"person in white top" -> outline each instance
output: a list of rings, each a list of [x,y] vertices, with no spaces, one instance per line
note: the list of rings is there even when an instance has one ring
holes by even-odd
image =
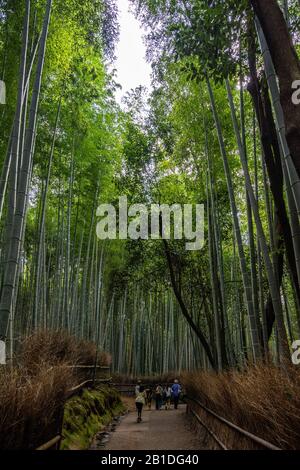
[[[142,421],[142,414],[143,406],[145,405],[146,393],[144,387],[145,386],[140,385],[138,394],[135,401],[136,403],[136,407],[138,415],[137,420],[138,424],[139,423]]]

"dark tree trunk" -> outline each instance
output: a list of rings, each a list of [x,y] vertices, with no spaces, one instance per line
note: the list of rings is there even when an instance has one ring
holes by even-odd
[[[172,287],[176,298],[178,302],[181,309],[183,315],[186,319],[191,328],[199,339],[205,351],[211,365],[213,369],[216,369],[215,361],[209,345],[202,331],[195,323],[187,308],[183,299],[179,288],[177,284],[170,251],[167,241],[163,239],[164,248],[167,261],[169,269]]]
[[[248,86],[248,90],[251,94],[259,126],[262,146],[272,193],[275,205],[276,215],[278,219],[275,229],[278,248],[281,254],[275,258],[275,267],[279,275],[282,269],[279,265],[284,261],[280,261],[285,249],[288,263],[292,277],[293,283],[297,297],[300,301],[300,294],[296,263],[293,248],[293,242],[290,224],[283,195],[283,177],[279,145],[267,87],[264,85],[262,88],[257,76],[255,53],[253,36],[249,31],[249,50],[248,57],[251,80]],[[271,333],[274,321],[274,312],[270,297],[267,303],[266,311],[268,331],[269,337]],[[278,278],[281,284],[282,274]]]
[[[294,91],[292,87],[293,82],[300,79],[300,62],[290,36],[284,16],[276,0],[249,0],[259,21],[265,36],[279,81],[280,93],[280,100],[284,115],[286,130],[286,137],[294,164],[299,177],[300,175],[300,107],[293,103],[292,99],[292,95]]]

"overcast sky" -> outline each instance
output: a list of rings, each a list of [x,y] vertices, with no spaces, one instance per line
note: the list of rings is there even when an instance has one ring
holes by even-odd
[[[139,23],[135,18],[133,14],[129,12],[129,0],[118,0],[120,31],[120,39],[116,51],[117,58],[115,66],[117,70],[117,82],[122,85],[122,90],[117,92],[116,97],[117,101],[120,102],[122,96],[124,96],[127,91],[140,85],[150,88],[151,78],[150,80],[151,70],[151,66],[145,61],[146,49],[143,43],[142,37],[144,33]]]

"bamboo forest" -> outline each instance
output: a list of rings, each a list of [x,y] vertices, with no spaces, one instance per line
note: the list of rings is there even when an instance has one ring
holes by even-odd
[[[300,0],[33,0],[0,0],[0,449],[92,449],[96,450],[175,449],[242,449],[297,450],[300,446]],[[120,53],[127,74],[138,85],[125,88],[120,80]],[[132,65],[136,53],[134,31],[139,35],[144,56],[137,66]],[[178,437],[164,442],[166,432],[179,428]],[[149,84],[137,82],[149,70]],[[132,437],[136,426],[141,438]],[[138,425],[142,418],[148,431]],[[127,21],[128,36],[122,35]]]

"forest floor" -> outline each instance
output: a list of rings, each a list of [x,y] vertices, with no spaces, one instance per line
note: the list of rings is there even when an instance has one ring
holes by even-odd
[[[107,443],[104,448],[106,450],[199,450],[203,449],[201,436],[195,433],[186,414],[186,405],[180,405],[178,410],[173,409],[169,410],[162,409],[160,411],[144,409],[141,423],[137,423],[137,417],[136,412],[131,409],[126,416],[123,417],[113,433],[111,433]]]

